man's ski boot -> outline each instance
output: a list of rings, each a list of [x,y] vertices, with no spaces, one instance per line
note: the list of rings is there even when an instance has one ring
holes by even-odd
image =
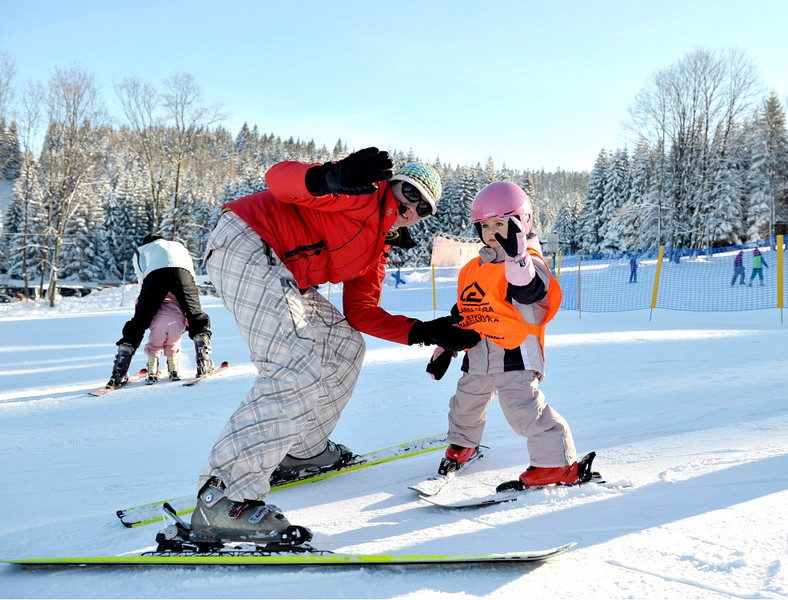
[[[326,447],[320,454],[307,458],[298,458],[287,454],[272,474],[270,479],[271,485],[276,485],[339,469],[351,463],[355,455],[350,449],[343,445],[328,440]]]
[[[166,357],[167,366],[169,378],[172,381],[176,381],[181,380],[178,371],[178,359],[177,355],[176,355]]]
[[[191,518],[190,541],[199,545],[204,544],[211,545],[223,542],[248,542],[274,549],[286,548],[307,543],[312,539],[312,532],[307,527],[291,525],[278,508],[261,501],[251,501],[235,502],[225,496],[223,483],[215,477],[209,480],[198,494],[197,504]]]
[[[446,450],[445,455],[440,464],[438,471],[438,475],[448,475],[458,470],[459,468],[477,455],[479,447],[465,447],[451,443]]]
[[[214,364],[211,357],[212,352],[210,344],[211,340],[209,333],[197,334],[193,339],[195,347],[197,371],[197,377],[202,377],[211,373],[214,371]]]
[[[149,385],[157,382],[159,378],[159,361],[157,356],[148,356],[147,367],[147,374],[146,378],[145,383]]]
[[[116,389],[126,384],[128,380],[128,370],[133,356],[135,352],[135,348],[129,344],[123,343],[118,345],[118,349],[115,360],[111,377],[105,387],[108,389]]]
[[[599,478],[599,474],[590,470],[595,456],[595,451],[586,455],[578,462],[559,467],[529,467],[519,476],[518,480],[507,482],[498,486],[496,491],[523,491],[528,489],[554,485],[579,485]]]

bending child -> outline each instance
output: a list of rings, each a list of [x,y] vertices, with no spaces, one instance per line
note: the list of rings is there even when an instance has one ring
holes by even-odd
[[[482,337],[481,342],[466,351],[455,395],[450,399],[448,447],[438,473],[447,474],[477,455],[486,419],[487,408],[497,393],[505,417],[514,431],[527,439],[530,466],[518,477],[523,487],[578,483],[586,474],[578,474],[577,454],[569,426],[564,418],[548,404],[538,386],[544,377],[544,331],[546,323],[556,314],[561,301],[561,289],[541,255],[538,239],[531,231],[532,209],[528,195],[516,185],[508,182],[494,182],[482,189],[473,200],[471,218],[484,245],[476,257],[463,267],[458,278],[458,300],[455,309],[463,319],[459,326],[477,331]],[[444,373],[451,355],[438,348],[428,369],[437,379]]]
[[[166,357],[167,371],[170,380],[179,380],[179,356],[182,337],[187,325],[186,317],[177,300],[173,294],[168,293],[151,323],[148,340],[143,350],[148,357],[146,383],[151,384],[159,380],[159,359],[162,354]]]

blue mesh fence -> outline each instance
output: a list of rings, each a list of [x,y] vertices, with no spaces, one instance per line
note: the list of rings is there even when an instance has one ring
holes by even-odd
[[[777,252],[774,239],[734,247],[694,250],[668,247],[664,248],[656,294],[656,302],[652,304],[659,261],[659,249],[633,254],[584,256],[572,255],[563,257],[558,264],[563,298],[562,309],[595,312],[622,311],[655,308],[689,311],[729,311],[778,308]],[[757,247],[761,253],[765,266],[762,270],[763,281],[756,275],[753,280],[753,252]],[[743,251],[744,285],[739,277],[734,283],[734,261],[739,251]],[[637,262],[636,282],[631,280],[630,260],[634,257]],[[785,295],[786,283],[783,277],[782,286]]]
[[[561,309],[594,312],[618,312],[653,308],[688,311],[733,311],[778,308],[778,257],[776,238],[755,243],[724,248],[693,250],[665,247],[660,267],[659,248],[637,253],[610,255],[566,255],[548,260],[560,282],[563,294]],[[429,267],[390,270],[384,282],[381,306],[392,313],[399,314],[426,310],[449,311],[456,301],[458,267],[435,267],[433,285],[433,269]],[[321,286],[322,293],[329,296],[334,304],[341,308],[342,285]],[[757,274],[752,280],[754,248],[759,248],[764,261],[763,282]],[[744,284],[738,278],[734,283],[734,259],[743,250]],[[637,262],[636,281],[632,278],[630,260],[634,257]],[[788,297],[788,283],[782,276],[783,297]],[[659,275],[656,302],[652,304],[659,265]],[[784,258],[785,250],[783,246],[780,250]]]

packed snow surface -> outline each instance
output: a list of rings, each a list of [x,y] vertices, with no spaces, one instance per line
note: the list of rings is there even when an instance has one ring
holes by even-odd
[[[578,547],[561,557],[529,566],[340,568],[180,567],[29,569],[0,564],[0,597],[325,598],[704,598],[782,598],[788,596],[788,328],[777,310],[716,313],[664,311],[592,314],[562,311],[547,329],[547,376],[541,387],[549,402],[569,420],[579,452],[597,451],[595,466],[609,485],[534,491],[526,501],[461,512],[427,506],[407,487],[436,471],[439,451],[276,492],[269,497],[291,521],[312,528],[316,547],[344,552],[420,554],[510,552],[548,548],[575,541]],[[118,555],[152,548],[158,525],[125,529],[114,514],[117,509],[196,492],[196,479],[221,428],[251,385],[255,373],[237,328],[217,298],[203,299],[213,322],[214,359],[230,361],[229,370],[192,388],[165,381],[152,386],[136,385],[96,398],[87,394],[107,381],[121,327],[131,313],[137,288],[129,286],[62,300],[52,309],[44,301],[0,305],[0,453],[4,487],[0,524],[0,558],[58,556]],[[448,402],[460,373],[457,359],[442,381],[433,381],[423,371],[432,349],[400,346],[367,337],[368,353],[356,391],[332,437],[360,453],[445,431]],[[490,493],[498,482],[516,477],[528,464],[525,442],[509,428],[495,400],[490,408],[483,443],[490,448],[450,493],[459,497]],[[184,336],[184,373],[194,373],[193,348]],[[135,354],[131,371],[144,367],[144,353]],[[408,313],[426,320],[446,313]]]

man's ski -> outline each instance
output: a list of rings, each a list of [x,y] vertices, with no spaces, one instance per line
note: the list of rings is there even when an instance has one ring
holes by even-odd
[[[448,470],[444,473],[444,463],[454,461],[448,461],[444,459],[437,475],[428,478],[418,483],[408,487],[423,496],[432,496],[437,494],[442,490],[459,474],[466,470],[479,459],[483,457],[482,449],[486,447],[479,446],[476,453],[465,463]]]
[[[272,490],[280,489],[324,479],[345,473],[387,462],[446,448],[446,438],[445,434],[422,438],[401,444],[355,456],[351,462],[338,470],[330,471],[274,486]],[[166,503],[171,504],[179,515],[190,513],[195,509],[196,494],[159,501],[119,510],[115,513],[126,527],[136,527],[160,521],[162,506]]]
[[[210,373],[201,376],[188,379],[182,382],[182,385],[187,386],[191,386],[196,384],[204,380],[209,377],[217,374],[225,370],[229,367],[229,362],[223,361],[220,366]]]
[[[572,487],[592,483],[604,483],[600,474],[590,470],[595,454],[591,452],[578,462],[578,473],[581,479],[575,484],[559,484],[552,486],[525,488],[518,479],[500,484],[494,494],[454,500],[433,496],[422,495],[421,499],[428,503],[442,508],[453,509],[480,508],[508,502],[516,502],[525,498],[535,491],[557,487]]]
[[[147,369],[143,368],[136,374],[129,377],[126,383],[122,386],[118,388],[113,388],[103,387],[90,392],[88,393],[93,396],[101,396],[113,391],[124,388],[129,384],[139,381],[147,376]]]
[[[456,554],[358,554],[336,553],[308,548],[297,551],[270,552],[254,550],[223,550],[212,553],[170,553],[148,552],[139,555],[0,559],[0,562],[22,566],[51,567],[111,565],[133,566],[166,565],[245,565],[249,566],[306,567],[347,566],[351,567],[431,565],[437,566],[477,564],[492,565],[525,563],[544,560],[558,556],[572,549],[577,543],[571,542],[558,547],[544,550],[500,553]]]

